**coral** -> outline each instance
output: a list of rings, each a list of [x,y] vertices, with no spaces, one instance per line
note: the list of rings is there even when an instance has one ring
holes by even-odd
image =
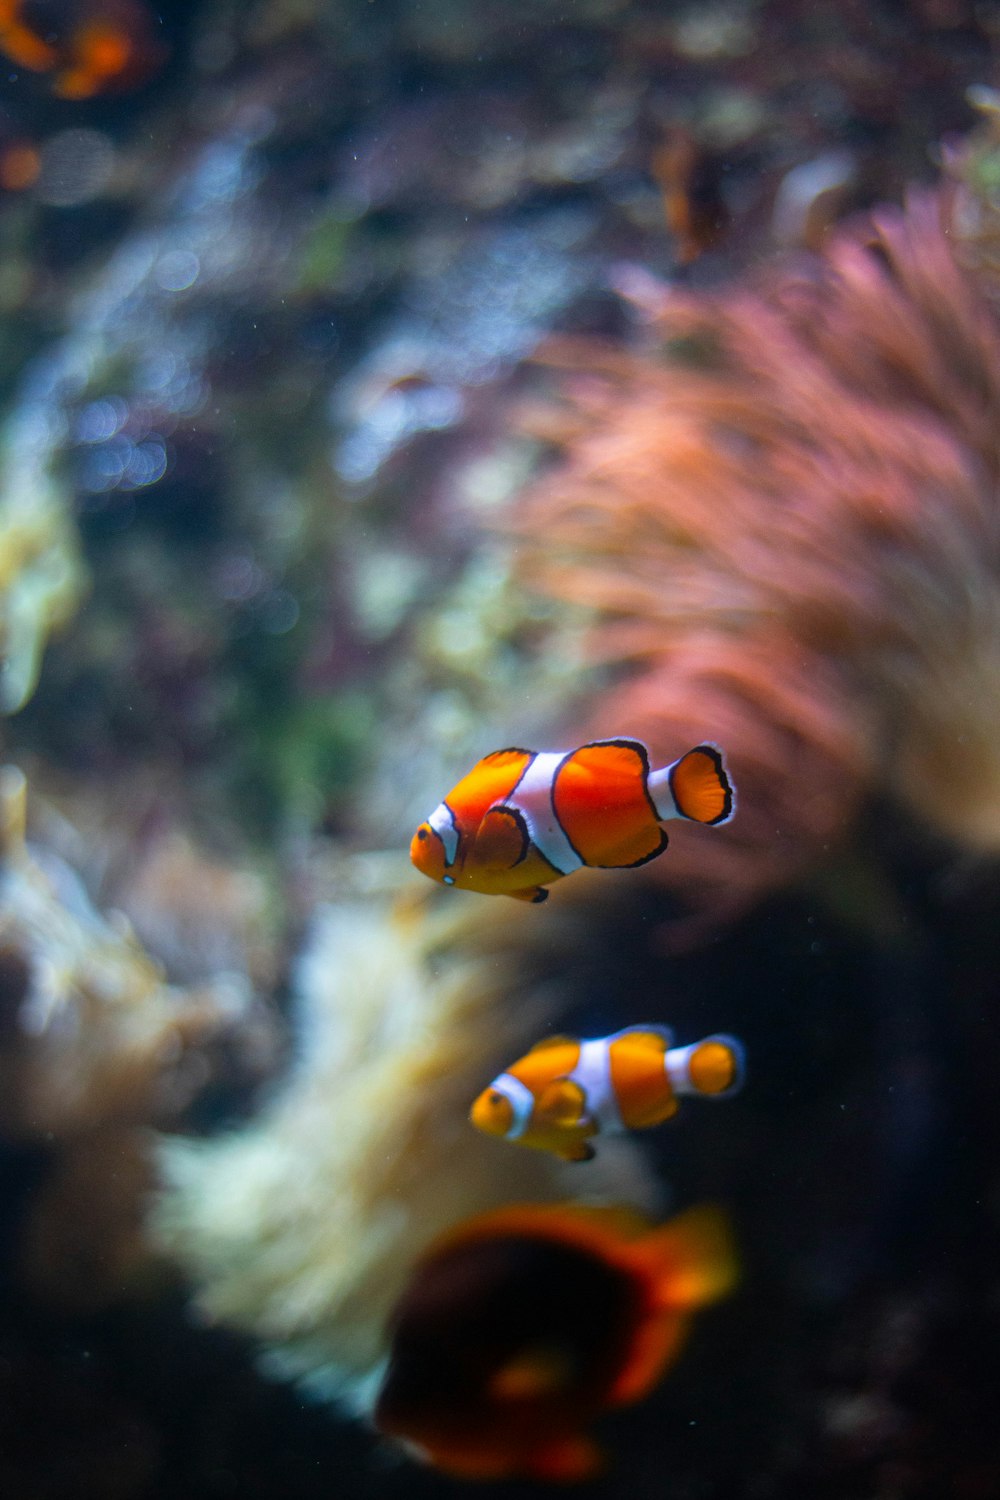
[[[143,949],[122,912],[100,916],[66,856],[70,852],[94,865],[108,848],[93,821],[84,838],[50,807],[32,800],[32,842],[26,840],[27,785],[23,772],[9,764],[0,773],[0,1138],[5,1150],[38,1160],[40,1179],[31,1185],[13,1229],[17,1285],[49,1308],[80,1315],[138,1295],[163,1278],[143,1232],[143,1204],[155,1181],[146,1126],[181,1127],[192,1108],[218,1092],[248,1087],[273,1065],[276,1053],[273,1023],[244,974],[234,970],[185,986],[166,983],[162,969]],[[176,947],[182,936],[204,958],[193,913],[194,893],[222,895],[213,909],[218,928],[212,954],[244,928],[245,889],[218,865],[199,860],[176,832],[157,848],[132,851],[133,905]],[[177,871],[185,870],[193,893],[177,900]]]
[[[111,782],[71,780],[53,774],[50,768],[32,764],[32,838],[73,868],[86,869],[88,886],[99,904],[125,916],[142,946],[156,956],[175,984],[192,985],[224,973],[243,976],[259,995],[273,991],[286,961],[284,950],[287,901],[275,875],[273,856],[250,851],[236,830],[203,825],[194,830],[182,778],[174,772],[153,774],[144,765],[130,767]],[[253,1010],[245,1018],[249,1027],[259,1015]]]
[[[485,1139],[467,1123],[470,1102],[493,1074],[565,1002],[581,933],[581,911],[572,903],[557,903],[544,929],[513,904],[426,894],[419,876],[380,875],[378,858],[362,860],[336,901],[319,908],[297,975],[299,1058],[284,1086],[257,1120],[240,1131],[214,1140],[166,1139],[159,1154],[167,1185],[152,1215],[153,1236],[192,1274],[202,1314],[248,1330],[271,1345],[270,1367],[363,1410],[372,1396],[372,1378],[384,1353],[385,1323],[419,1251],[446,1227],[469,1215],[514,1199],[544,1200],[584,1193],[650,1205],[650,1189],[631,1143],[615,1142],[591,1165],[571,1167]]]
[[[0,712],[11,713],[23,706],[34,689],[47,636],[70,620],[84,592],[84,576],[71,509],[63,491],[35,463],[40,434],[21,431],[16,441],[10,429],[0,447],[0,460],[6,459],[0,508]],[[16,463],[7,451],[17,446],[22,450]]]
[[[586,732],[639,735],[661,760],[706,736],[725,745],[741,796],[736,825],[710,841],[680,828],[672,852],[652,872],[698,901],[741,902],[786,880],[846,834],[865,795],[897,797],[938,830],[980,849],[1000,846],[1000,763],[995,746],[1000,620],[995,492],[1000,466],[1000,334],[981,278],[961,265],[953,231],[955,193],[914,194],[903,211],[885,209],[835,235],[821,255],[781,260],[755,282],[713,295],[665,292],[654,312],[654,348],[635,353],[567,340],[551,346],[547,358],[565,371],[569,408],[546,422],[563,460],[525,496],[515,523],[525,581],[594,610],[590,657],[617,672],[594,705]]]

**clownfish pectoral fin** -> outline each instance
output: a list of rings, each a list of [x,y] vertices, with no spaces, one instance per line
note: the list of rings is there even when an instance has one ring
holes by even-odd
[[[727,773],[721,749],[707,742],[693,749],[667,768],[667,781],[676,814],[686,819],[709,825],[719,825],[730,820],[735,810],[735,794]],[[650,790],[655,791],[651,779]]]
[[[504,893],[515,899],[533,904],[540,904],[548,899],[549,892],[545,887],[535,886],[524,889]]]
[[[545,1123],[558,1126],[576,1126],[584,1122],[586,1099],[583,1089],[568,1077],[561,1077],[553,1080],[544,1087],[537,1100],[535,1108],[536,1118]]]
[[[588,1437],[581,1435],[558,1440],[535,1451],[531,1456],[526,1467],[528,1477],[553,1482],[570,1483],[590,1479],[601,1473],[606,1466],[603,1451]]]
[[[503,872],[511,869],[526,857],[530,840],[524,817],[518,810],[502,806],[494,806],[488,810],[481,821],[474,837],[473,849],[476,865]]]

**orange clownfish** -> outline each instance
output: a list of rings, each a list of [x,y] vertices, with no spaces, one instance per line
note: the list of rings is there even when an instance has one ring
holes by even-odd
[[[724,1214],[710,1206],[692,1210],[655,1229],[639,1216],[619,1209],[517,1205],[473,1218],[446,1234],[420,1260],[390,1322],[391,1353],[373,1419],[382,1432],[403,1441],[413,1455],[465,1480],[516,1477],[569,1481],[588,1478],[603,1467],[602,1454],[586,1430],[604,1412],[639,1400],[654,1387],[679,1354],[693,1311],[725,1295],[736,1281],[735,1256]]]
[[[152,14],[142,0],[0,0],[0,49],[17,65],[35,72],[52,74],[52,91],[67,99],[86,99],[105,92],[126,90],[144,81],[163,61],[166,49],[154,36]]]
[[[497,1078],[477,1098],[470,1111],[471,1122],[483,1132],[528,1147],[550,1151],[569,1161],[589,1160],[595,1153],[589,1139],[596,1134],[655,1126],[676,1114],[679,1095],[730,1096],[741,1088],[744,1070],[743,1047],[733,1036],[714,1035],[684,1047],[674,1047],[669,1029],[653,1025],[633,1026],[603,1038],[585,1040],[559,1035],[542,1041]]]
[[[422,873],[444,884],[489,894],[505,894],[536,903],[547,899],[547,885],[581,867],[620,868],[640,866],[663,852],[668,842],[662,823],[677,817],[715,826],[731,819],[735,795],[718,746],[703,743],[660,771],[651,771],[646,746],[632,738],[596,741],[570,752],[536,752],[514,748],[496,751],[481,760],[417,829],[411,844],[411,860]]]

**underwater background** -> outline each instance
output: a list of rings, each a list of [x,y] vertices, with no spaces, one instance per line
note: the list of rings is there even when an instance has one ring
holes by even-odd
[[[470,1215],[511,1202],[622,1204],[651,1216],[719,1203],[733,1224],[740,1284],[695,1320],[685,1349],[650,1396],[597,1424],[608,1467],[581,1494],[702,1500],[991,1500],[1000,1493],[1000,1252],[998,962],[1000,958],[1000,3],[965,0],[561,0],[190,0],[8,0],[0,5],[0,1194],[0,1494],[30,1500],[454,1496],[484,1487],[437,1474],[372,1430],[392,1311],[427,1246]],[[659,766],[706,739],[724,746],[739,798],[730,828],[678,828],[664,857],[632,872],[579,870],[540,909],[423,882],[406,855],[415,826],[480,756],[507,744],[553,749],[624,735],[641,737]],[[641,1021],[670,1025],[682,1043],[725,1030],[747,1049],[744,1090],[570,1164],[477,1135],[466,1119],[475,1095],[549,1030],[598,1036]],[[552,1490],[517,1477],[485,1487],[500,1498]]]

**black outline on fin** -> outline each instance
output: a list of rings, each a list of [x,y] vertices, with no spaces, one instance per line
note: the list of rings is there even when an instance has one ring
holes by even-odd
[[[649,789],[648,780],[651,770],[648,747],[641,741],[627,737],[620,737],[589,741],[568,753],[558,765],[552,779],[551,793],[553,813],[577,856],[586,868],[601,869],[631,869],[638,868],[661,855],[667,849],[669,841]],[[661,841],[656,849],[636,861],[626,864],[603,865],[593,864],[583,859],[563,825],[555,806],[555,785],[564,764],[581,750],[613,746],[634,750],[638,753],[642,763],[642,782],[643,792],[661,836]]]
[[[723,753],[719,747],[710,742],[704,742],[684,753],[670,770],[668,781],[670,792],[676,808],[681,817],[702,826],[716,826],[726,822],[732,817],[735,809],[735,792],[725,764]],[[697,753],[704,754],[712,760],[724,790],[724,804],[722,813],[710,820],[697,819],[682,811],[674,791],[674,772],[679,764],[689,756]]]
[[[501,756],[511,754],[526,755],[533,758],[539,753],[523,747],[513,746],[507,746],[489,753],[481,758],[479,764],[491,761]]]
[[[601,869],[636,869],[659,857],[668,847],[669,841],[666,831],[657,824],[661,839],[659,846],[653,851],[639,859],[628,864],[602,865],[591,867]]]
[[[531,845],[531,837],[525,820],[519,809],[508,805],[504,802],[499,802],[491,805],[483,815],[474,837],[473,844],[478,836],[484,822],[492,813],[502,813],[508,815],[514,822],[520,833],[522,841],[522,847],[521,852],[508,868],[513,869],[527,858]]]

